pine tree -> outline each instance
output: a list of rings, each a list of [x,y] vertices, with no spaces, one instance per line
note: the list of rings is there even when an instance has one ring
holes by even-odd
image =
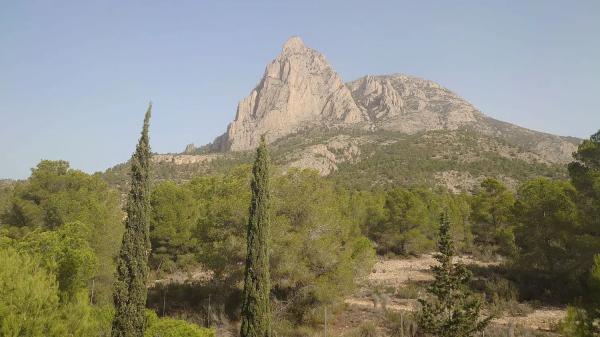
[[[241,335],[243,337],[267,337],[271,336],[269,298],[270,290],[268,244],[269,236],[269,201],[270,197],[269,186],[269,157],[266,146],[264,134],[256,153],[256,157],[253,169],[253,176],[251,184],[252,196],[250,208],[250,215],[247,230],[247,253],[245,271],[245,281],[243,293]]]
[[[439,253],[435,257],[438,264],[432,267],[434,280],[427,290],[432,298],[428,300],[420,299],[421,307],[418,317],[418,323],[423,332],[439,337],[469,337],[485,329],[491,318],[482,318],[480,313],[482,304],[480,300],[471,295],[468,286],[471,276],[470,272],[462,263],[453,263],[454,250],[450,232],[450,225],[447,215],[441,215],[438,244]]]
[[[146,321],[145,311],[147,294],[146,284],[148,275],[148,257],[150,250],[149,231],[150,159],[151,155],[148,134],[148,130],[152,107],[151,103],[145,115],[143,129],[136,150],[131,159],[131,185],[126,207],[125,231],[117,263],[117,274],[114,289],[114,296],[115,314],[112,324],[112,337],[143,337]]]

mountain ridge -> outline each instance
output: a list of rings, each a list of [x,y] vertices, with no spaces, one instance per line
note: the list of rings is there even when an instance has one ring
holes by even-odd
[[[263,76],[248,96],[240,101],[235,118],[228,126],[227,131],[210,144],[197,148],[191,143],[182,154],[154,154],[155,178],[161,180],[187,181],[200,174],[221,173],[238,165],[250,163],[259,136],[266,133],[274,163],[279,171],[310,168],[343,184],[360,188],[393,185],[443,187],[454,192],[470,192],[486,177],[495,176],[513,189],[522,181],[539,176],[554,178],[566,178],[566,163],[572,160],[571,156],[580,140],[572,137],[562,137],[528,129],[492,118],[454,92],[435,82],[406,74],[367,75],[345,83],[321,53],[305,46],[300,38],[293,37],[284,44],[282,51],[265,69]],[[106,171],[103,177],[112,184],[124,189],[126,182],[126,164],[120,164]]]
[[[345,83],[321,53],[304,45],[300,37],[292,37],[284,45],[280,54],[266,67],[263,77],[249,95],[239,103],[235,119],[229,124],[227,131],[208,145],[208,149],[218,152],[250,150],[255,147],[261,134],[267,133],[269,143],[307,128],[324,127],[330,129],[384,130],[412,134],[423,131],[468,129],[490,136],[504,138],[510,143],[540,155],[550,162],[561,163],[569,162],[579,140],[572,137],[563,137],[528,129],[489,117],[459,95],[435,82],[422,78],[399,73],[385,75],[367,75]]]

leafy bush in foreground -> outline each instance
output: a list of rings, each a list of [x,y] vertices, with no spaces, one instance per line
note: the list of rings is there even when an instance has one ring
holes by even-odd
[[[204,328],[194,324],[181,320],[169,318],[159,318],[154,311],[147,310],[147,326],[143,337],[215,337],[215,331],[212,329]]]

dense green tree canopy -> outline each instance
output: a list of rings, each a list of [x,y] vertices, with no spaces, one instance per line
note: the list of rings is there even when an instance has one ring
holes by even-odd
[[[423,200],[410,191],[400,188],[395,188],[386,194],[384,219],[372,230],[372,237],[380,246],[380,251],[391,251],[397,254],[412,254],[424,251],[432,248],[433,231],[430,225],[428,214],[428,210]]]
[[[66,161],[44,161],[40,162],[26,181],[16,183],[8,201],[7,207],[0,215],[2,224],[8,231],[10,236],[18,238],[33,230],[43,231],[59,229],[70,222],[72,227],[78,224],[82,227],[70,230],[85,233],[85,238],[96,255],[97,267],[94,274],[95,301],[107,304],[110,300],[114,269],[114,257],[117,251],[122,231],[121,219],[122,215],[119,205],[119,194],[112,189],[97,175],[92,175],[70,168]]]
[[[69,300],[78,295],[81,291],[85,291],[93,278],[97,269],[97,257],[85,238],[91,229],[83,223],[76,222],[66,224],[54,231],[34,231],[15,244],[18,250],[36,257],[40,264],[44,266],[49,272],[55,275],[63,299]]]
[[[199,205],[191,190],[169,181],[157,185],[153,189],[151,197],[150,238],[153,249],[151,261],[152,266],[160,271],[173,272],[177,270],[183,270],[194,265],[195,258],[199,243],[194,234],[197,225],[199,209]]]
[[[515,239],[518,250],[517,264],[523,277],[529,274],[529,282],[539,295],[552,289],[556,291],[569,291],[569,285],[573,285],[575,276],[575,266],[577,261],[573,245],[573,237],[577,230],[578,209],[574,201],[575,189],[567,182],[539,178],[525,183],[519,188],[514,209],[514,216],[516,225],[515,234]],[[560,278],[564,282],[558,286],[557,282]]]
[[[372,245],[366,237],[361,234],[360,217],[350,216],[357,211],[353,206],[358,200],[355,194],[324,179],[312,170],[290,170],[286,174],[273,176],[272,185],[272,211],[271,228],[270,271],[276,310],[279,320],[284,319],[294,323],[321,321],[322,306],[339,307],[341,298],[352,291],[356,279],[369,272],[374,260]],[[196,240],[199,244],[196,254],[199,262],[214,273],[215,280],[232,288],[239,288],[243,279],[246,241],[246,222],[250,200],[250,166],[240,166],[224,174],[200,176],[188,183],[171,188],[178,189],[177,195],[192,194],[195,207],[198,211],[196,227],[192,229],[192,240]],[[178,209],[176,198],[159,198],[152,214],[157,213],[156,209]],[[177,248],[177,254],[187,255],[189,250]],[[161,246],[154,246],[154,251],[161,251]],[[180,214],[190,214],[181,210]]]
[[[106,336],[108,324],[109,309],[100,307],[92,307],[89,303],[87,291],[83,289],[77,294],[69,298],[64,297],[55,276],[47,262],[54,257],[55,251],[50,251],[47,256],[45,251],[36,252],[32,255],[4,245],[0,250],[0,306],[0,336],[13,337],[57,337],[72,336],[77,337],[100,336]],[[45,262],[46,267],[38,265],[40,260]]]
[[[476,245],[483,247],[487,247],[491,252],[509,256],[515,254],[513,227],[511,221],[512,210],[515,200],[513,193],[506,188],[499,180],[492,178],[487,178],[480,183],[480,188],[476,191],[472,199],[471,204],[472,211],[471,213],[472,229]]]
[[[454,195],[445,191],[434,191],[424,188],[409,188],[395,187],[387,190],[357,193],[353,193],[351,202],[355,209],[351,213],[361,212],[358,217],[364,232],[373,240],[380,254],[392,253],[404,255],[417,254],[431,251],[435,245],[437,217],[444,209],[455,224],[451,230],[457,239],[457,246],[461,249],[467,249],[471,244],[471,235],[468,221],[470,210],[468,199],[465,195]]]

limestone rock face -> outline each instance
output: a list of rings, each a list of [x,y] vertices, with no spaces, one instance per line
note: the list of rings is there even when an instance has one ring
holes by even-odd
[[[355,103],[349,90],[340,77],[332,68],[322,54],[305,46],[300,38],[292,37],[286,42],[280,55],[267,66],[263,78],[251,93],[239,103],[235,119],[228,127],[227,133],[217,138],[212,147],[218,150],[246,150],[255,147],[261,134],[267,133],[267,140],[271,141],[304,128],[312,126],[329,127],[356,125],[367,122],[367,118],[361,112]]]
[[[354,98],[361,110],[368,115],[374,129],[399,131],[410,134],[422,131],[439,130],[454,130],[473,123],[477,121],[477,116],[481,114],[476,108],[449,90],[433,82],[404,75],[387,75],[383,76],[366,76],[348,84]]]
[[[571,160],[571,153],[576,149],[577,139],[552,135],[527,129],[488,117],[463,98],[434,82],[402,74],[375,76],[367,76],[345,84],[322,54],[305,46],[300,38],[292,37],[284,45],[281,53],[267,66],[262,79],[249,95],[239,103],[235,119],[229,126],[226,133],[216,138],[208,149],[215,151],[241,151],[255,148],[261,135],[266,133],[268,143],[309,128],[334,129],[358,128],[373,131],[383,130],[409,134],[435,130],[451,130],[468,129],[490,137],[500,138],[509,145],[521,147],[535,155],[539,155],[542,161],[564,163]],[[315,147],[311,153],[322,158],[332,157],[321,148]],[[323,173],[335,170],[334,166],[326,167],[333,161],[324,160]],[[304,158],[301,163],[316,162],[312,155]]]

